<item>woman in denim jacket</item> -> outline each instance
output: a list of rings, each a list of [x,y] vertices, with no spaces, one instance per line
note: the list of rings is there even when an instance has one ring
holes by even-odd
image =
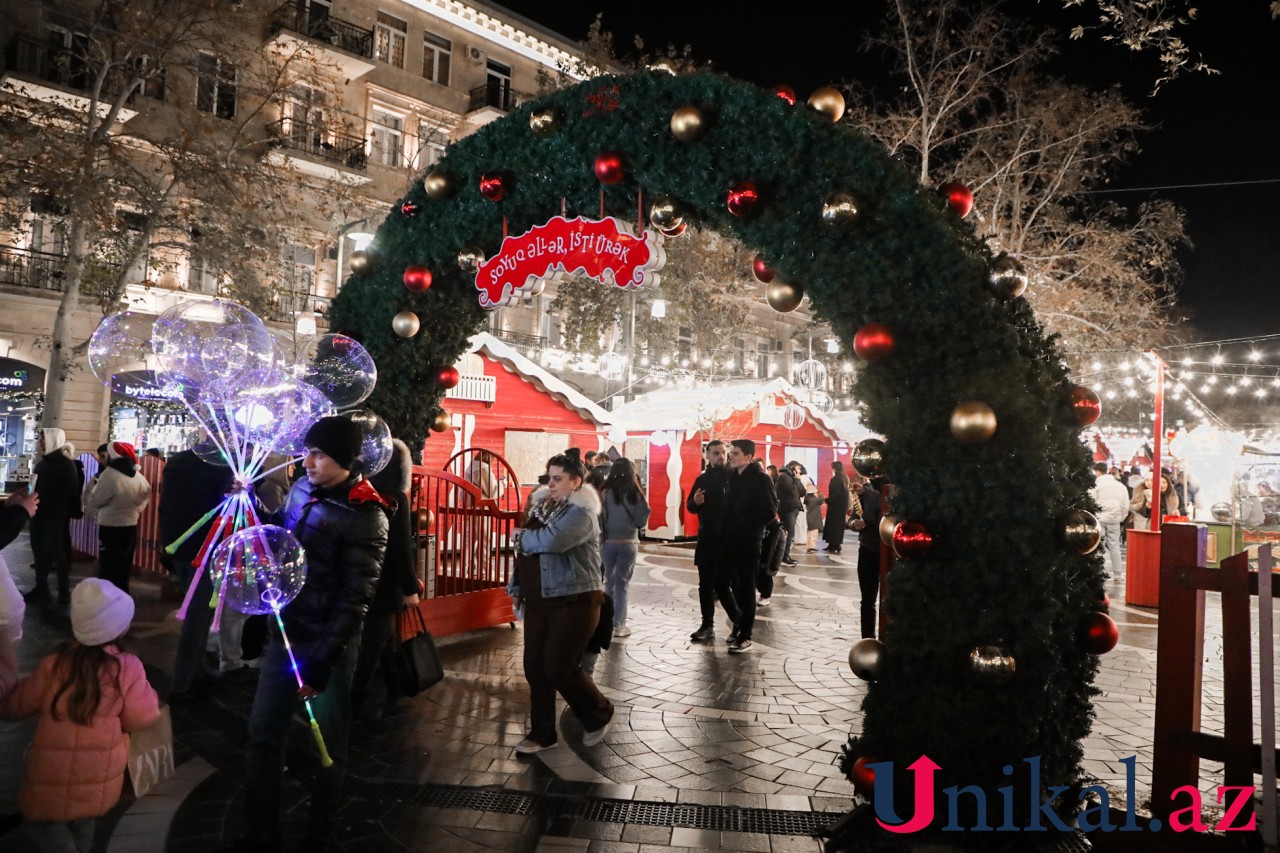
[[[532,754],[556,746],[555,695],[559,691],[584,726],[584,744],[590,747],[602,741],[615,710],[581,666],[583,652],[598,623],[604,598],[600,554],[599,498],[593,489],[583,487],[584,469],[576,448],[549,460],[546,498],[532,507],[524,528],[518,532],[516,569],[509,591],[523,609],[525,626],[524,669],[531,693],[531,730],[515,748],[519,754]]]

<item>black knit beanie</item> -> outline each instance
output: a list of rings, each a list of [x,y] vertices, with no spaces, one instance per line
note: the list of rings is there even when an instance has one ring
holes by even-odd
[[[304,439],[304,446],[321,450],[343,468],[349,470],[354,470],[362,449],[362,432],[359,426],[351,420],[342,416],[332,416],[320,419],[309,429]]]

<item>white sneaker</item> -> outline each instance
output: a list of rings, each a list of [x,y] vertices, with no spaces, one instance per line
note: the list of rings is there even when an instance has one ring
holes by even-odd
[[[771,598],[767,597],[762,597],[758,602],[758,607],[766,607],[771,605]]]
[[[548,745],[544,745],[533,740],[529,737],[526,737],[515,745],[514,749],[518,754],[529,755],[539,753],[553,748],[558,745],[558,741]]]
[[[594,746],[600,743],[604,738],[611,726],[612,718],[598,729],[594,731],[585,732],[583,738],[583,745],[589,747]]]
[[[632,635],[632,630],[624,625],[615,628],[613,632],[613,638],[626,638]]]

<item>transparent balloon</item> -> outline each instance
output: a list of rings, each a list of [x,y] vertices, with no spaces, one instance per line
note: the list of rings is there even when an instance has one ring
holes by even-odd
[[[362,442],[360,472],[366,476],[370,476],[379,472],[389,463],[394,450],[390,429],[382,418],[372,411],[367,409],[342,414],[349,418],[361,428]]]
[[[358,405],[372,393],[377,380],[377,370],[374,360],[358,341],[345,335],[327,334],[313,339],[308,343],[298,364],[300,378],[326,395],[336,408],[342,409]]]
[[[152,338],[154,318],[129,311],[125,311],[105,317],[91,336],[88,349],[88,359],[91,370],[100,381],[109,385],[116,373],[155,365],[152,347]]]
[[[225,604],[247,615],[269,614],[291,602],[302,588],[306,578],[306,558],[301,544],[289,530],[275,525],[260,525],[241,530],[221,543],[212,556],[211,565],[214,588],[223,590]]]
[[[275,452],[288,457],[296,457],[305,455],[306,449],[304,438],[308,430],[318,419],[335,415],[336,409],[326,396],[313,386],[297,381],[287,396],[284,407],[285,417],[270,447]]]
[[[225,300],[183,302],[165,312],[155,321],[152,344],[159,361],[161,381],[184,381],[204,385],[215,378],[242,387],[259,383],[268,376],[274,363],[275,349],[270,332],[258,317],[242,306]]]

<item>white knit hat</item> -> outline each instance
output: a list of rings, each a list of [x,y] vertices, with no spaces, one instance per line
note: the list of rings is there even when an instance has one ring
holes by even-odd
[[[77,585],[72,592],[70,613],[75,639],[84,646],[99,646],[107,644],[125,634],[131,623],[136,609],[132,597],[108,581],[90,577]]]

